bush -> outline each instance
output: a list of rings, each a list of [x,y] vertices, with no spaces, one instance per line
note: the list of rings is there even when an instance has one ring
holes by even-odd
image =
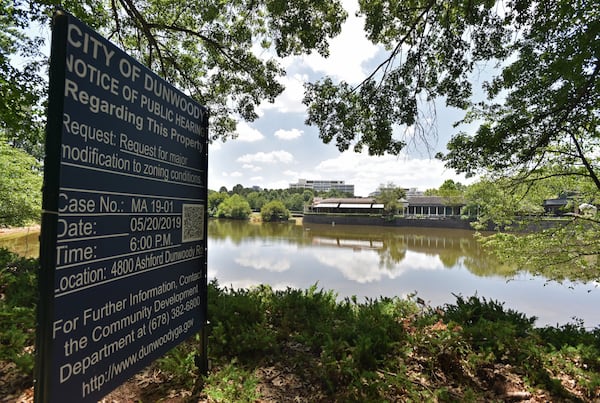
[[[278,200],[274,200],[264,205],[261,209],[261,216],[262,220],[266,222],[275,221],[284,221],[289,219],[290,215],[289,211],[282,202]]]
[[[241,195],[234,194],[234,195],[224,200],[217,208],[216,217],[221,218],[243,219],[247,219],[251,213],[251,209],[249,204]]]
[[[35,335],[34,331],[36,322],[35,311],[38,298],[37,291],[37,282],[38,260],[21,258],[7,250],[0,248],[0,293],[3,297],[0,300],[0,360],[14,363],[19,371],[28,376],[33,369],[34,360],[33,349]]]

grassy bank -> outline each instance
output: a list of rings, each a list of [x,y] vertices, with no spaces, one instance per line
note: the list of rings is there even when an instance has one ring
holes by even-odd
[[[227,289],[212,281],[209,287],[209,313],[211,324],[208,354],[213,367],[207,377],[200,377],[195,366],[198,342],[193,338],[175,349],[111,394],[110,401],[208,401],[237,402],[273,401],[339,402],[424,401],[597,401],[600,397],[600,328],[586,330],[577,322],[560,327],[534,328],[534,319],[503,307],[501,303],[480,297],[457,297],[456,303],[437,308],[422,306],[413,298],[401,299],[391,298],[363,301],[348,299],[339,301],[334,293],[314,286],[309,289],[276,291],[267,286],[239,290]],[[7,401],[30,398],[32,382],[36,269],[38,262],[19,258],[3,250],[0,255],[0,385]]]

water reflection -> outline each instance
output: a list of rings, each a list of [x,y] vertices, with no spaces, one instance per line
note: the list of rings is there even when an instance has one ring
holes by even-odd
[[[8,249],[22,256],[30,258],[37,258],[39,255],[39,236],[40,234],[39,229],[28,229],[23,232],[4,235],[0,235],[0,247]]]
[[[307,224],[303,226],[290,223],[276,223],[254,224],[228,220],[210,220],[208,230],[210,239],[215,242],[228,240],[237,245],[259,238],[262,244],[287,240],[296,245],[313,248],[340,249],[356,253],[344,265],[356,266],[358,271],[367,259],[370,268],[384,269],[392,272],[400,270],[404,267],[412,267],[422,270],[440,268],[451,269],[462,265],[477,276],[499,276],[510,277],[515,274],[515,270],[501,265],[482,249],[473,237],[473,232],[464,230],[372,227],[366,226],[338,226]],[[331,261],[338,262],[342,260],[341,253],[335,255]],[[283,266],[289,268],[289,260],[278,265],[283,272]],[[374,262],[369,251],[375,253],[379,259]],[[260,266],[266,264],[257,261],[253,265]],[[323,252],[320,256],[323,260],[328,253]],[[248,251],[242,253],[247,261]],[[361,252],[370,257],[356,255]],[[262,256],[259,260],[271,260]],[[246,266],[251,267],[250,263],[246,262]]]
[[[381,296],[403,296],[415,292],[433,307],[456,302],[453,294],[476,295],[504,302],[505,306],[538,318],[537,325],[568,323],[575,314],[591,327],[600,325],[600,316],[597,309],[600,304],[600,291],[598,284],[548,283],[544,278],[534,277],[511,268],[501,266],[482,250],[470,231],[435,229],[397,228],[357,226],[299,225],[287,223],[260,224],[223,220],[210,220],[208,224],[208,277],[217,279],[221,285],[243,288],[259,284],[268,284],[277,289],[294,288],[305,289],[316,283],[321,288],[334,290],[341,297],[353,296],[375,298]],[[21,239],[0,237],[0,247],[5,246],[31,257],[37,257],[39,233],[33,232]]]
[[[277,289],[292,288],[306,288],[316,283],[322,288],[335,290],[341,298],[356,295],[357,297],[402,296],[416,292],[433,307],[455,302],[454,294],[476,295],[504,302],[505,306],[538,317],[537,325],[568,323],[575,314],[591,327],[600,325],[600,319],[596,308],[600,303],[600,291],[595,284],[548,283],[545,279],[518,272],[513,268],[501,266],[481,248],[473,237],[473,232],[458,230],[348,226],[276,224],[249,224],[240,222],[214,220],[209,222],[208,258],[209,278],[216,278],[223,285],[243,288],[259,284],[269,284]]]

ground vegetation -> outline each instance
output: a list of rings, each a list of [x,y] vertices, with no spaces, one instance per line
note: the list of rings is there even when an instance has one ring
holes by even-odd
[[[535,319],[505,307],[499,302],[479,297],[456,296],[456,302],[439,307],[426,306],[415,294],[404,298],[382,298],[360,301],[355,298],[339,299],[334,292],[320,289],[315,285],[305,290],[290,289],[275,290],[267,285],[245,290],[222,287],[214,279],[208,286],[208,309],[210,317],[209,357],[212,367],[206,377],[199,374],[195,362],[199,352],[199,338],[193,337],[158,360],[107,396],[108,401],[231,402],[275,401],[280,402],[383,401],[527,401],[531,402],[564,401],[594,402],[600,398],[600,328],[586,328],[579,321],[555,327],[535,328]],[[35,321],[37,260],[22,259],[2,249],[0,253],[1,296],[0,303],[0,387],[7,401],[32,402],[32,369],[34,353]]]

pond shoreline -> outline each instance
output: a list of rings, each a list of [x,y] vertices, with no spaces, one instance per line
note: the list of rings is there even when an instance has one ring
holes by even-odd
[[[40,232],[41,227],[38,223],[34,225],[22,227],[18,227],[0,228],[0,239],[11,237],[14,235],[19,236],[25,235],[29,233],[36,232]]]

